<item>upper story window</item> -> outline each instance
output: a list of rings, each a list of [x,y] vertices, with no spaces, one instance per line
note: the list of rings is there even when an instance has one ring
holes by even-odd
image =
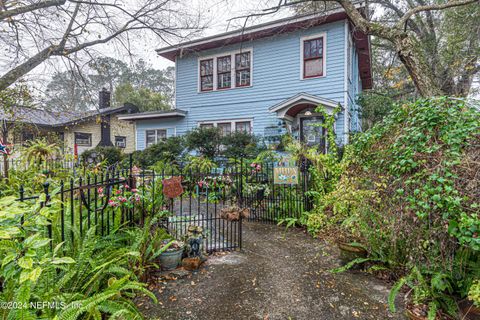
[[[302,53],[303,57],[302,62],[302,78],[310,78],[324,76],[324,66],[325,60],[324,54],[325,50],[324,45],[325,36],[320,36],[314,38],[304,39],[302,43]]]
[[[213,78],[214,72],[213,63],[213,59],[208,59],[206,60],[201,60],[200,63],[200,83],[201,91],[209,91],[213,90]]]
[[[217,60],[217,82],[218,80],[217,87],[219,89],[223,89],[230,88],[231,86],[231,56],[225,56],[223,57],[218,57]]]
[[[240,87],[247,87],[252,85],[252,49],[245,50],[228,53],[222,53],[217,56],[199,59],[199,82],[198,89],[200,92],[217,90],[222,90]]]
[[[250,65],[250,52],[246,52],[244,53],[240,53],[235,55],[235,61],[236,67],[235,65],[236,73],[236,85],[237,87],[248,86],[250,85],[251,63]]]

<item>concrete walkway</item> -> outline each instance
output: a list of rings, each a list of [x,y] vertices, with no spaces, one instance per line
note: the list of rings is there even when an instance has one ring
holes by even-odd
[[[247,319],[313,319],[317,320],[356,319],[404,319],[402,313],[392,314],[388,312],[387,299],[389,289],[385,283],[364,273],[352,271],[333,275],[329,270],[339,266],[337,248],[328,246],[323,242],[312,238],[299,229],[292,229],[285,233],[283,228],[259,223],[244,223],[243,231],[244,247],[242,251],[212,256],[201,271],[180,279],[156,283],[152,289],[160,300],[158,305],[148,302],[140,303],[141,308],[147,319],[193,319],[206,320]]]

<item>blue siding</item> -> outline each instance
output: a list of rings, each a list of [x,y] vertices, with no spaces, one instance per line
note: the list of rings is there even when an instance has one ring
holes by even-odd
[[[350,52],[352,67],[352,74],[348,81],[348,91],[347,89],[348,97],[348,102],[351,121],[350,124],[349,131],[354,132],[362,131],[361,130],[360,108],[357,102],[358,96],[362,91],[360,78],[359,71],[359,60],[358,53],[354,44],[354,43],[347,49],[351,51]]]
[[[145,145],[145,130],[149,128],[170,128],[169,133],[180,135],[197,126],[200,121],[210,121],[245,119],[252,119],[253,133],[257,135],[263,135],[265,127],[276,126],[280,120],[267,109],[274,105],[299,93],[303,92],[336,101],[345,106],[345,99],[349,100],[349,105],[353,106],[356,89],[346,95],[345,78],[345,31],[345,21],[339,21],[308,29],[224,47],[219,49],[205,51],[176,58],[176,108],[187,111],[187,117],[175,120],[147,120],[137,121],[137,149],[143,149]],[[253,49],[252,60],[252,87],[236,88],[220,91],[198,92],[198,58],[234,51],[242,48]],[[326,33],[326,77],[300,80],[301,63],[300,56],[300,37],[312,35]],[[336,124],[336,130],[339,140],[343,139],[344,129],[344,117],[343,113],[338,116]]]

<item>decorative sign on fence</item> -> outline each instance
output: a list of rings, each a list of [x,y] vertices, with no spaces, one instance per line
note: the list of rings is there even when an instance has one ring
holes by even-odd
[[[274,172],[273,170],[274,176],[274,183],[277,184],[298,184],[298,168],[296,167],[274,167]]]
[[[163,193],[166,197],[171,198],[175,198],[181,195],[184,191],[181,183],[182,178],[179,176],[175,176],[168,179],[164,179],[162,182],[163,186]]]

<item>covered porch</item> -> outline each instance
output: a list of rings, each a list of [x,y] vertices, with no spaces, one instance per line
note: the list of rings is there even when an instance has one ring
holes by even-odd
[[[285,124],[288,132],[294,137],[305,143],[306,145],[311,146],[319,145],[325,148],[325,129],[320,126],[324,120],[322,114],[314,111],[319,106],[323,106],[328,114],[332,114],[335,108],[339,107],[343,110],[341,104],[332,100],[305,93],[300,93],[269,108],[270,113],[276,113],[277,118],[282,120]]]

